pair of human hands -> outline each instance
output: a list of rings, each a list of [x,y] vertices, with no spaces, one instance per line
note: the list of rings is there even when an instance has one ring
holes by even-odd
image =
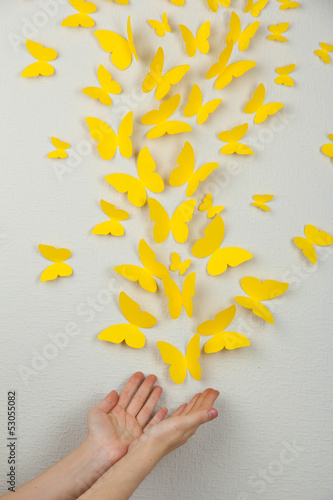
[[[212,407],[219,394],[217,390],[207,389],[201,393],[196,394],[189,403],[183,404],[178,408],[167,418],[168,409],[163,407],[157,411],[153,418],[151,417],[162,393],[162,388],[155,385],[157,378],[154,374],[145,378],[142,372],[137,372],[127,382],[119,395],[116,391],[112,391],[98,404],[88,412],[88,441],[97,449],[103,451],[110,461],[111,465],[117,462],[141,440],[150,440],[160,447],[162,456],[182,445],[194,434],[200,425],[219,416],[217,410]]]

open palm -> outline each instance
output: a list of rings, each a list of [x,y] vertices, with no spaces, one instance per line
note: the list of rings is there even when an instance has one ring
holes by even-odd
[[[111,392],[96,406],[89,411],[88,416],[88,437],[98,449],[104,449],[110,460],[112,465],[121,459],[127,452],[130,445],[141,437],[162,393],[162,388],[154,385],[157,379],[155,375],[149,375],[145,380],[142,372],[137,372],[128,381],[118,396],[116,391]],[[167,413],[167,408],[161,408],[149,423],[149,427],[163,420]]]

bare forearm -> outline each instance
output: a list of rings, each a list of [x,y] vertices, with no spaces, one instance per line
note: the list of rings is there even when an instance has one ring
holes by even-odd
[[[9,493],[1,497],[1,500],[39,500],[60,500],[75,500],[92,486],[112,464],[102,451],[97,450],[86,440],[83,444],[56,464],[41,474],[24,485],[18,488],[15,493]]]
[[[161,459],[164,454],[159,448],[147,440],[147,442],[140,442],[123,458],[108,471],[84,494],[80,498],[80,500],[128,500],[132,494],[143,480]]]

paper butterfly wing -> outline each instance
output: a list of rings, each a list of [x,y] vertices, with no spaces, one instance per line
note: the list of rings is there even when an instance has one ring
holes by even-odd
[[[236,62],[226,67],[224,71],[220,74],[216,80],[215,84],[215,88],[218,90],[225,88],[228,84],[232,82],[233,78],[239,77],[243,75],[252,68],[256,66],[256,62],[247,60]]]
[[[333,236],[324,231],[322,231],[318,230],[315,226],[311,225],[306,225],[304,231],[304,233],[307,239],[313,244],[317,246],[325,246],[329,245],[333,243]]]
[[[197,48],[196,40],[194,36],[188,27],[184,25],[179,25],[179,27],[181,31],[183,39],[186,45],[186,51],[189,57],[193,57],[196,54]]]
[[[317,261],[317,255],[316,251],[314,247],[306,238],[300,237],[295,237],[293,240],[297,247],[303,251],[303,255],[314,265]]]
[[[196,199],[191,199],[184,202],[176,208],[171,218],[170,223],[171,230],[173,235],[175,239],[178,243],[184,243],[187,239],[189,231],[187,224],[192,218],[195,205],[196,205]]]
[[[201,380],[201,367],[199,362],[200,354],[200,334],[195,334],[189,342],[187,347],[185,356],[187,367],[192,377],[196,380]]]
[[[204,348],[204,352],[209,353],[215,353],[220,351],[224,348],[228,350],[233,350],[242,347],[249,346],[250,342],[245,336],[239,333],[235,332],[231,332],[227,331],[228,332],[222,332],[217,334],[205,344]]]
[[[244,292],[252,298],[258,301],[263,301],[272,299],[277,297],[283,294],[289,287],[288,283],[279,282],[274,280],[264,280],[262,283],[259,279],[252,277],[244,277],[241,281],[241,285]]]
[[[202,54],[207,54],[209,50],[209,44],[208,39],[210,35],[210,21],[205,21],[199,28],[197,32],[196,39],[196,44],[199,50]]]
[[[170,315],[172,319],[176,319],[180,316],[183,304],[182,299],[182,294],[178,286],[173,279],[168,276],[164,276],[162,280],[166,297],[169,299],[168,307]]]
[[[41,275],[40,280],[42,282],[53,280],[57,278],[58,276],[63,277],[68,276],[72,274],[72,268],[67,264],[62,262],[58,262],[49,266],[43,271]]]
[[[187,372],[187,364],[185,358],[181,352],[177,348],[170,344],[166,342],[162,341],[158,341],[157,344],[163,360],[166,364],[170,365],[169,372],[172,379],[177,384],[181,383],[185,380]]]
[[[147,197],[145,187],[142,182],[138,179],[130,175],[121,173],[117,173],[113,174],[110,174],[104,179],[120,193],[127,193],[127,197],[130,203],[137,207],[141,207],[146,203]]]
[[[239,50],[241,51],[245,51],[248,47],[251,39],[255,34],[257,31],[260,24],[260,23],[261,22],[257,21],[253,23],[252,23],[240,34],[238,42]]]
[[[219,163],[215,162],[210,162],[203,165],[196,171],[194,173],[190,179],[188,183],[188,186],[186,192],[186,196],[188,197],[192,196],[197,189],[199,185],[199,183],[207,179],[210,174],[217,168],[219,167]]]
[[[178,167],[174,168],[169,177],[169,182],[171,186],[178,187],[188,182],[192,175],[194,170],[195,160],[194,151],[192,145],[187,141],[186,141],[183,148],[178,157],[177,160]]]
[[[108,30],[98,30],[93,33],[97,38],[102,48],[107,52],[111,52],[111,61],[118,69],[123,70],[129,67],[131,63],[132,59],[132,52],[131,47],[129,41],[122,36],[116,33],[112,32]]]
[[[155,193],[161,193],[164,189],[164,184],[163,180],[159,174],[155,172],[156,166],[155,162],[150,153],[148,147],[144,147],[140,152],[138,156],[137,165],[138,174],[141,181],[142,181],[146,188]]]
[[[126,158],[130,158],[132,155],[132,143],[131,138],[133,131],[133,111],[129,111],[123,118],[119,127],[118,136],[118,141],[119,149],[122,155]]]
[[[100,155],[104,160],[108,160],[113,158],[116,152],[117,148],[117,137],[115,133],[109,125],[103,121],[97,118],[91,117],[87,117],[86,119],[91,135],[94,140],[98,141],[97,145],[97,149]]]
[[[104,330],[98,335],[98,339],[118,344],[125,341],[128,346],[134,348],[140,348],[144,347],[145,343],[145,338],[144,334],[140,331],[138,327],[132,324],[117,324],[109,327]]]
[[[122,312],[128,322],[138,327],[145,328],[150,328],[156,324],[156,318],[149,313],[144,311],[140,311],[140,306],[124,292],[121,292],[119,296],[119,304]]]
[[[185,310],[187,314],[190,319],[193,315],[193,305],[192,298],[194,297],[195,291],[195,284],[196,274],[192,271],[185,279],[183,284],[182,299],[183,305]]]
[[[42,44],[28,40],[26,40],[26,46],[31,55],[37,59],[38,61],[47,62],[53,61],[53,60],[57,58],[57,53],[54,49],[47,47],[43,47]]]
[[[168,236],[170,231],[171,225],[170,219],[166,211],[162,205],[158,201],[153,198],[148,198],[148,204],[150,213],[150,217],[153,222],[155,222],[153,233],[156,243],[161,243],[166,240]]]
[[[202,103],[202,94],[199,86],[195,84],[192,87],[192,88],[191,92],[189,96],[189,101],[186,105],[184,109],[184,116],[187,117],[191,117],[198,113],[201,107]]]
[[[207,264],[207,270],[210,275],[215,276],[222,274],[226,270],[228,266],[235,267],[251,259],[253,256],[251,253],[243,249],[236,247],[226,247],[224,248],[220,248],[215,252],[211,256]]]
[[[256,300],[249,297],[237,296],[234,300],[239,304],[248,309],[252,310],[253,313],[267,322],[271,324],[274,324],[274,319],[271,313],[266,306]]]
[[[235,316],[236,312],[236,307],[237,306],[233,305],[228,308],[222,311],[215,316],[214,320],[210,320],[206,321],[198,326],[197,329],[198,334],[206,336],[212,335],[216,335],[217,333],[222,331],[231,323]]]
[[[53,246],[39,244],[38,247],[39,250],[43,256],[45,258],[53,262],[57,263],[62,262],[70,258],[71,256],[71,251],[67,249],[63,248],[58,249]]]
[[[166,267],[161,263],[156,260],[156,256],[152,249],[149,246],[144,239],[141,239],[139,243],[139,255],[142,263],[145,268],[154,276],[158,278],[162,278],[165,276],[169,276],[169,273]]]
[[[139,285],[144,289],[149,292],[154,293],[157,289],[157,285],[155,280],[151,273],[150,273],[145,269],[135,265],[124,264],[124,265],[115,266],[114,271],[127,279],[133,282],[138,281]]]
[[[195,257],[202,258],[206,257],[213,254],[220,246],[223,240],[224,236],[224,223],[222,217],[218,214],[209,224],[204,231],[204,237],[200,239],[193,245],[192,249],[192,253]]]

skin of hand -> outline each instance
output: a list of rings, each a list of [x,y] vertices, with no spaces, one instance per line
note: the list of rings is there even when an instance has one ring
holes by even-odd
[[[170,417],[156,421],[155,416],[146,427],[140,437],[132,441],[129,447],[128,453],[111,468],[87,491],[81,496],[79,500],[128,500],[132,494],[143,480],[164,456],[185,443],[195,433],[199,426],[216,418],[219,414],[212,406],[219,395],[218,391],[208,389],[202,393],[196,394],[188,404],[181,405]]]
[[[163,456],[186,443],[189,438],[193,435],[202,424],[214,419],[218,416],[218,411],[212,407],[219,395],[219,392],[210,388],[201,393],[197,393],[188,404],[184,404],[174,411],[169,417],[157,422],[152,421],[146,426],[144,434],[139,440],[148,440],[152,442],[161,449]]]
[[[167,415],[167,408],[161,408],[155,415],[147,427],[145,427],[152,414],[159,400],[163,389],[159,386],[154,386],[157,380],[156,375],[150,375],[145,379],[142,372],[136,372],[128,381],[118,396],[117,391],[112,391],[96,406],[91,409],[88,414],[88,435],[87,440],[93,450],[94,448],[107,457],[111,465],[115,464],[119,460],[126,454],[131,444],[139,439],[146,429],[161,421]]]
[[[88,437],[78,448],[38,476],[17,489],[14,493],[10,492],[0,497],[1,499],[34,500],[75,500],[86,491],[108,470],[127,453],[129,445],[140,437],[162,393],[161,387],[153,387],[157,379],[153,374],[144,379],[143,373],[139,372],[131,377],[124,387],[119,396],[116,391],[110,392],[100,403],[88,412]],[[161,421],[167,413],[167,408],[161,408],[154,417],[155,422]]]

